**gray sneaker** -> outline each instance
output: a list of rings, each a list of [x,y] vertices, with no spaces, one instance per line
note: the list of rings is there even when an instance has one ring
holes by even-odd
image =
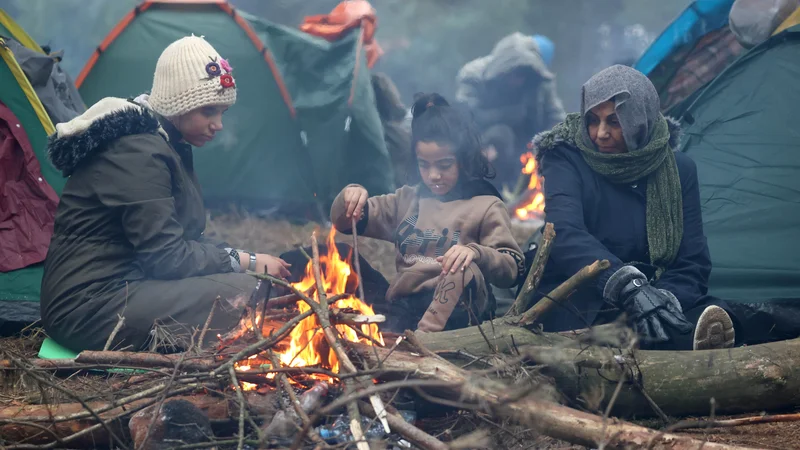
[[[695,328],[693,343],[693,350],[702,350],[730,348],[734,346],[735,338],[735,333],[732,320],[727,312],[718,306],[713,305],[706,308],[699,318]]]

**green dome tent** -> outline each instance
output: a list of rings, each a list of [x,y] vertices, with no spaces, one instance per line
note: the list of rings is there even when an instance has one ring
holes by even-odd
[[[800,138],[795,110],[800,103],[800,91],[796,88],[800,75],[800,25],[776,35],[743,55],[705,88],[687,108],[682,117],[685,135],[681,149],[697,163],[705,231],[709,244],[713,266],[710,282],[710,294],[728,300],[739,312],[740,320],[746,320],[745,329],[757,340],[795,337],[800,334],[800,240],[797,235],[800,225]]]
[[[60,173],[48,163],[45,153],[48,135],[55,130],[46,110],[9,47],[13,39],[32,51],[44,54],[42,49],[0,8],[0,83],[3,87],[0,91],[0,159],[3,169],[0,173],[0,336],[18,331],[21,326],[39,319],[39,294],[43,267],[39,262],[43,260],[52,230],[54,212],[64,181]]]
[[[138,6],[110,33],[91,58],[77,80],[81,95],[88,105],[106,96],[133,97],[150,89],[155,65],[162,50],[176,39],[192,34],[204,36],[233,66],[238,90],[238,103],[226,113],[224,128],[215,141],[195,153],[195,167],[204,189],[205,200],[212,205],[242,204],[254,208],[277,208],[290,214],[307,216],[319,206],[326,208],[340,190],[349,183],[361,183],[373,194],[387,193],[394,189],[390,164],[363,54],[356,31],[338,42],[329,42],[286,27],[275,25],[235,9],[223,0],[148,0]]]

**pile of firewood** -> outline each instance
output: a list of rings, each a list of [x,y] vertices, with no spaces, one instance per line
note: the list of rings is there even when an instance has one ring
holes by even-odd
[[[568,333],[545,333],[536,328],[539,318],[583,282],[597,276],[609,266],[605,260],[590,265],[531,307],[555,233],[548,223],[536,259],[519,295],[507,316],[462,330],[420,334],[410,332],[387,339],[385,346],[354,343],[341,339],[335,328],[337,321],[359,325],[380,318],[356,317],[330,309],[322,285],[316,239],[312,239],[314,269],[319,294],[316,300],[281,280],[262,275],[268,282],[283,286],[311,309],[294,315],[270,336],[252,336],[254,342],[223,353],[194,346],[184,353],[168,355],[117,351],[86,351],[69,360],[26,359],[6,351],[0,369],[19,372],[30,381],[58,392],[70,402],[0,406],[0,447],[10,449],[83,448],[166,448],[160,423],[168,406],[180,400],[210,423],[233,423],[229,440],[206,435],[201,441],[172,442],[171,448],[268,448],[281,445],[293,448],[324,448],[328,445],[315,428],[328,415],[341,413],[348,418],[353,445],[361,450],[371,448],[362,428],[362,416],[373,418],[386,429],[421,449],[478,448],[487,444],[474,435],[472,441],[444,442],[401,417],[391,403],[392,395],[403,389],[427,401],[461,409],[478,409],[500,420],[515,422],[554,438],[593,448],[728,449],[741,448],[701,441],[673,433],[679,429],[707,426],[709,422],[676,422],[672,417],[786,408],[800,404],[800,375],[795,377],[800,357],[800,340],[732,349],[691,352],[638,351],[634,334],[619,324]],[[338,373],[318,367],[285,367],[280,364],[273,350],[304,318],[315,314],[325,339],[340,363]],[[137,371],[124,377],[100,400],[87,401],[54,381],[50,373],[112,369]],[[326,391],[328,386],[310,388],[297,380],[309,380],[315,373],[335,380],[331,390],[337,394],[305,402],[301,397],[316,389]],[[237,369],[237,363],[255,355],[267,355],[272,364],[257,371]],[[663,422],[660,431],[621,421],[620,417],[656,417]],[[752,421],[790,420],[789,416],[761,417]],[[263,388],[249,392],[242,389],[243,383],[255,383]],[[537,372],[538,377],[518,377],[519,372]],[[276,442],[277,429],[289,441]],[[277,416],[285,419],[281,428],[274,425]]]

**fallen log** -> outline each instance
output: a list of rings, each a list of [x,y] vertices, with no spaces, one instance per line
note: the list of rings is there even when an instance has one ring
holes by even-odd
[[[97,422],[80,403],[61,403],[63,404],[43,405],[9,406],[0,408],[0,440],[6,447],[13,447],[12,443],[21,442],[32,445],[44,445],[61,440],[66,440],[70,448],[90,448],[105,447],[110,442],[108,432],[105,428],[96,426]],[[134,413],[155,404],[156,398],[141,398],[119,406],[104,402],[91,402],[87,405],[95,411],[104,411],[98,415],[107,422],[115,433],[124,434],[128,426],[127,419]],[[238,407],[228,399],[211,395],[198,394],[170,396],[171,400],[180,399],[187,400],[197,407],[212,421],[228,420],[233,413],[238,413]],[[252,412],[259,416],[270,418],[275,414],[274,396],[244,392],[248,404]],[[70,439],[74,435],[95,426],[94,429]]]
[[[379,377],[383,380],[396,380],[412,378],[444,381],[447,387],[440,387],[440,392],[451,398],[486,406],[493,414],[511,419],[523,425],[530,426],[551,437],[594,448],[601,447],[612,449],[637,449],[642,448],[672,450],[685,450],[701,448],[708,450],[729,450],[742,448],[714,443],[706,443],[687,437],[656,431],[614,419],[605,419],[529,395],[521,396],[518,389],[514,389],[501,382],[483,377],[477,377],[437,356],[421,351],[422,355],[396,350],[391,357],[386,357],[390,349],[353,345],[359,354],[372,365],[380,364],[385,373]]]
[[[628,377],[614,405],[615,414],[627,416],[648,416],[653,413],[647,400],[636,386],[638,382],[652,400],[667,414],[676,416],[707,415],[710,411],[710,400],[714,399],[716,413],[732,414],[764,410],[782,410],[800,405],[800,339],[729,349],[694,351],[636,351],[633,355],[615,356],[609,349],[591,348],[584,351],[572,349],[557,349],[562,361],[579,358],[584,361],[592,361],[602,369],[573,367],[568,364],[548,364],[547,372],[557,380],[558,387],[569,396],[576,396],[594,387],[605,389],[605,403],[624,371]],[[534,362],[545,363],[542,358],[533,358]]]
[[[633,381],[637,380],[650,398],[667,414],[675,416],[706,415],[710,412],[710,399],[714,397],[717,413],[734,414],[763,410],[778,411],[800,405],[800,339],[729,349],[698,351],[636,351],[633,357],[624,358],[625,367],[634,367],[635,379],[626,381],[614,405],[613,414],[626,417],[654,415],[650,403]],[[544,372],[553,377],[559,389],[573,399],[592,389],[599,388],[605,393],[604,404],[608,404],[621,373],[618,360],[608,349],[597,347],[586,349],[577,348],[578,343],[560,333],[537,333],[509,324],[516,318],[503,318],[481,324],[483,335],[477,326],[457,330],[424,334],[418,337],[425,346],[452,361],[464,362],[458,352],[465,352],[480,359],[497,353],[515,354],[522,349],[533,355],[532,362],[549,365]]]

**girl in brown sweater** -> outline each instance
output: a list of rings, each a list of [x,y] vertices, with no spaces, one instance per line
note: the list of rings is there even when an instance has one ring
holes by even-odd
[[[357,230],[361,235],[395,243],[398,275],[386,293],[387,306],[376,305],[377,309],[386,309],[388,330],[401,332],[406,329],[415,329],[427,332],[461,328],[492,317],[496,305],[487,284],[505,288],[513,287],[524,270],[524,261],[520,250],[511,233],[507,210],[498,192],[486,179],[493,176],[492,170],[481,150],[481,143],[473,124],[438,94],[420,95],[412,108],[412,146],[416,168],[408,172],[415,186],[404,186],[392,194],[371,197],[361,185],[348,185],[336,198],[331,209],[331,220],[337,229],[345,233],[351,232],[351,217],[358,217]]]

